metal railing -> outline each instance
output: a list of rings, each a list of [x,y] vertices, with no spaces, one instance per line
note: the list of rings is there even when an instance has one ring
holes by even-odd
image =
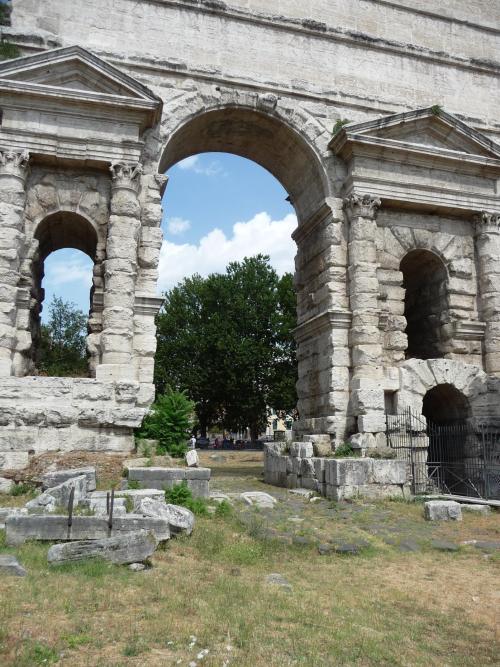
[[[408,409],[396,415],[386,415],[386,428],[387,444],[397,452],[398,457],[408,462],[413,494],[431,493],[440,493],[488,499],[500,499],[500,426],[483,420],[471,419],[435,424]]]

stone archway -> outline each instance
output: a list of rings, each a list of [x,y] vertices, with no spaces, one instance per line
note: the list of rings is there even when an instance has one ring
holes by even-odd
[[[423,359],[438,358],[443,357],[444,327],[448,319],[448,296],[447,289],[448,273],[445,265],[438,255],[426,249],[415,249],[409,251],[401,261],[400,270],[403,275],[403,286],[405,290],[405,307],[404,314],[407,322],[406,331],[408,343],[405,357]]]
[[[343,224],[342,201],[331,197],[331,183],[322,153],[327,150],[328,137],[321,126],[299,110],[284,109],[275,96],[227,92],[207,100],[201,100],[194,93],[183,108],[176,104],[174,119],[169,114],[169,108],[165,106],[162,134],[166,139],[158,169],[163,172],[184,158],[203,152],[227,152],[252,160],[269,171],[287,191],[297,215],[298,227],[293,236],[297,244],[295,280],[299,326],[296,335],[298,350],[298,406],[300,421],[295,425],[297,434],[345,432],[349,382],[348,333],[349,321],[345,314],[347,307],[346,250]],[[333,358],[333,345],[346,353],[341,356],[346,367],[339,368],[338,360]],[[332,331],[341,328],[333,340]]]

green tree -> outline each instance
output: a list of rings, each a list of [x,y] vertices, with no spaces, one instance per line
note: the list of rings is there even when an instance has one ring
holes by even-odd
[[[295,325],[295,298],[291,275],[287,274],[280,279],[270,265],[268,257],[260,255],[229,264],[226,274],[214,274],[205,279],[198,276],[186,279],[166,295],[164,307],[158,318],[158,349],[156,359],[156,384],[159,391],[169,384],[188,393],[193,400],[201,431],[205,434],[207,426],[216,423],[233,430],[250,427],[254,438],[266,424],[266,406],[271,402],[276,409],[291,410],[296,404],[295,386],[296,364],[292,330]]]
[[[38,353],[38,369],[43,374],[51,376],[81,376],[87,373],[86,345],[87,317],[72,302],[66,302],[61,298],[54,296],[49,308],[50,315],[48,323],[41,326],[40,343]]]
[[[166,392],[158,397],[137,433],[138,437],[155,439],[159,441],[159,450],[162,454],[166,452],[174,456],[183,456],[187,449],[187,439],[192,425],[194,409],[194,403],[182,392],[167,388]]]

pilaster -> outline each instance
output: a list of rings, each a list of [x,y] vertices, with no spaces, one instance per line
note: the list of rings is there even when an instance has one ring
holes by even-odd
[[[475,231],[475,242],[477,262],[481,319],[485,322],[484,345],[484,361],[485,371],[491,375],[500,376],[500,214],[483,211],[474,217]]]
[[[21,257],[25,239],[24,220],[24,211],[26,200],[26,183],[29,170],[29,155],[27,151],[17,152],[4,150],[0,152],[0,315],[0,376],[4,377],[9,376],[13,373],[13,358],[18,342],[16,332],[16,328],[18,305],[18,293]]]
[[[352,359],[351,394],[351,411],[357,419],[359,432],[378,432],[384,430],[383,353],[383,348],[379,326],[380,312],[378,300],[379,294],[379,283],[377,275],[377,263],[376,234],[377,230],[376,215],[381,203],[379,199],[370,195],[354,193],[344,200],[344,209],[349,224],[348,243],[348,274],[349,296],[352,319],[350,340]]]
[[[104,280],[102,330],[100,339],[101,363],[96,369],[96,378],[103,380],[134,380],[135,373],[132,358],[134,327],[134,309],[138,246],[140,231],[141,208],[138,194],[142,169],[141,164],[115,163],[110,166],[112,177],[111,200],[111,214],[109,219],[104,266]]]

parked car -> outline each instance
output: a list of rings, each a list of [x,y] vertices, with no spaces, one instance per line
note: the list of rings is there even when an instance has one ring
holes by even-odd
[[[196,447],[200,449],[208,449],[210,445],[210,441],[209,438],[203,437],[199,437],[196,441]]]

